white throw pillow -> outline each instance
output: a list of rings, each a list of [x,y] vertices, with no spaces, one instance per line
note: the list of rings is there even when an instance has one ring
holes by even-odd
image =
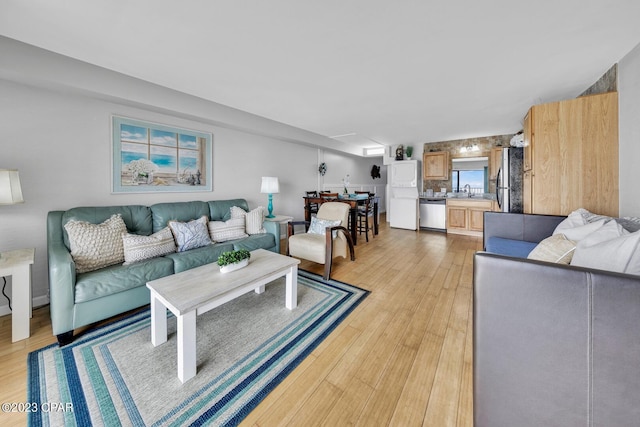
[[[259,234],[265,234],[266,232],[263,226],[265,215],[265,207],[260,206],[248,212],[241,208],[236,206],[230,208],[231,218],[243,218],[245,221],[245,232],[250,235]]]
[[[80,274],[124,262],[124,252],[122,235],[128,231],[120,214],[115,214],[101,224],[94,224],[84,221],[72,220],[66,223],[64,227],[67,232],[69,238],[71,255],[75,263],[76,271]]]
[[[569,239],[577,242],[583,239],[600,228],[605,224],[605,220],[600,220],[595,222],[571,228],[563,228],[558,232],[554,231],[553,235],[558,234],[563,234]]]
[[[615,221],[610,221],[605,224],[593,232],[589,234],[578,242],[578,246],[583,247],[591,246],[605,241],[619,237],[630,233]]]
[[[555,229],[552,235],[559,234],[564,234],[564,230],[575,228],[587,224],[587,222],[582,214],[581,208],[577,210],[572,212],[555,228]]]
[[[562,234],[557,234],[543,240],[529,253],[528,258],[531,259],[557,263],[568,264],[571,262],[576,246],[576,242],[568,239]]]
[[[125,265],[165,255],[176,251],[176,248],[173,235],[169,227],[165,228],[151,235],[147,236],[125,233],[122,237],[124,248],[124,255]]]
[[[245,218],[232,218],[227,221],[210,221],[208,226],[211,239],[215,242],[223,242],[243,238],[248,236],[245,232]]]
[[[172,232],[174,237],[178,252],[183,252],[188,250],[206,246],[212,243],[208,230],[208,220],[207,216],[202,216],[201,218],[187,222],[172,221],[168,221],[168,225]]]
[[[636,231],[613,239],[606,240],[589,246],[582,246],[578,244],[571,262],[572,265],[637,275],[640,275],[640,231]]]

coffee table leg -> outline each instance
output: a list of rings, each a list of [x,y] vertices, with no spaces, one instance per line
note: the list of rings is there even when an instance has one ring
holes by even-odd
[[[157,346],[167,341],[167,317],[166,308],[157,298],[156,299],[152,291],[151,296],[151,339],[153,346]]]
[[[258,294],[264,293],[265,289],[265,285],[262,285],[256,288],[255,289],[255,293]]]
[[[287,309],[291,310],[297,307],[297,286],[298,266],[294,264],[286,275],[286,299],[285,303]]]
[[[177,342],[178,352],[177,356],[178,372],[178,376],[182,384],[196,375],[196,310],[177,316]]]

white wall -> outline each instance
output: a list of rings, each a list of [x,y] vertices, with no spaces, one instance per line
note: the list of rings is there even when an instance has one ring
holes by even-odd
[[[344,168],[364,183],[374,182],[368,174],[372,160],[321,149],[312,144],[324,137],[166,89],[24,45],[0,39],[0,49],[6,46],[0,64],[0,168],[19,168],[25,204],[0,207],[0,251],[29,247],[36,247],[36,261],[33,267],[33,293],[35,305],[47,303],[48,290],[46,248],[46,217],[48,211],[83,206],[140,204],[149,205],[157,202],[246,198],[250,207],[267,204],[267,196],[260,193],[261,176],[279,176],[281,193],[274,195],[274,212],[302,219],[304,214],[302,197],[307,190],[319,189],[318,159],[323,156],[329,159],[329,171]],[[111,194],[111,118],[113,114],[213,133],[213,192],[146,194]],[[7,301],[0,296],[0,315],[8,313]],[[32,69],[21,71],[16,64],[28,67],[38,63],[40,74]],[[59,73],[59,78],[45,72],[48,66]],[[77,84],[65,79],[72,73]],[[119,96],[106,96],[107,88]]]
[[[640,192],[638,188],[640,181],[640,169],[637,165],[640,161],[640,43],[632,51],[619,61],[618,68],[619,114],[619,142],[620,192],[620,216],[631,216],[640,217]]]

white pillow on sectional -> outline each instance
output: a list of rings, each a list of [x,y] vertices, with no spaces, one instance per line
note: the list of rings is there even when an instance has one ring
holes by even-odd
[[[640,275],[640,231],[632,232],[616,238],[607,240],[588,246],[582,246],[579,244],[576,249],[572,260],[571,265],[636,275]]]
[[[581,208],[570,213],[555,229],[552,235],[560,234],[564,234],[563,230],[575,228],[583,225],[587,224],[587,222],[582,214]]]
[[[600,228],[605,224],[605,220],[600,220],[595,222],[582,225],[571,228],[563,228],[557,233],[557,227],[553,234],[564,234],[568,239],[573,241],[578,242],[594,232]]]
[[[607,223],[588,235],[578,242],[578,246],[585,247],[591,246],[605,241],[617,238],[624,235],[628,234],[630,233],[626,230],[619,224],[615,221],[609,221]]]

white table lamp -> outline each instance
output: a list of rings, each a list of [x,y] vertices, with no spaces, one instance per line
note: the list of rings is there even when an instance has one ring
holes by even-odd
[[[261,193],[268,194],[268,213],[267,218],[274,218],[273,211],[272,195],[275,193],[279,193],[279,182],[277,177],[262,177]]]
[[[0,169],[0,205],[7,205],[23,203],[24,201],[22,194],[18,171],[13,169]]]
[[[18,170],[6,169],[0,169],[0,205],[6,205],[15,204],[24,202],[21,189]]]

